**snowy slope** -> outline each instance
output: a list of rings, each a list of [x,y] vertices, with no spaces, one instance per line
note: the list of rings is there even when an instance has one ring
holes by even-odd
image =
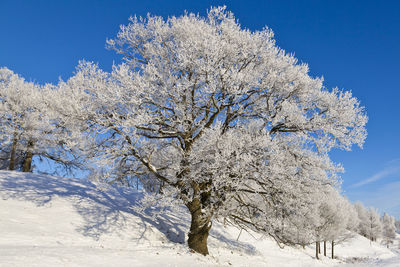
[[[186,235],[189,225],[188,214],[184,208],[166,213],[155,219],[150,211],[145,214],[138,214],[134,208],[142,194],[125,189],[117,188],[102,189],[89,182],[76,179],[0,171],[0,266],[192,266],[322,266],[355,263],[360,265],[360,257],[367,266],[400,266],[400,256],[398,252],[387,249],[360,236],[345,244],[336,246],[336,254],[339,259],[332,260],[327,257],[318,260],[314,259],[314,251],[312,246],[305,249],[288,247],[281,249],[270,239],[245,232],[241,233],[233,227],[225,227],[219,223],[214,223],[209,242],[210,256],[205,257],[190,252],[185,243]]]

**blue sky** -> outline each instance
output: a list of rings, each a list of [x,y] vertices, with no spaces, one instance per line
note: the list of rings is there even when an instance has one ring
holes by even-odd
[[[400,111],[399,107],[400,93],[400,1],[355,1],[351,0],[323,1],[250,1],[130,1],[126,0],[92,1],[33,0],[29,1],[7,0],[0,0],[0,66],[7,66],[27,79],[40,83],[57,82],[59,78],[68,79],[72,74],[77,63],[81,59],[98,62],[102,69],[111,70],[112,62],[119,62],[120,58],[114,52],[105,49],[105,40],[116,36],[120,24],[127,24],[129,15],[144,16],[148,13],[164,16],[181,15],[185,10],[203,15],[210,6],[227,5],[228,9],[233,12],[243,27],[257,31],[266,25],[274,31],[278,45],[287,51],[295,54],[299,61],[309,64],[312,76],[324,76],[326,88],[336,87],[351,90],[366,108],[369,117],[368,136],[363,150],[356,148],[351,152],[333,151],[332,158],[337,162],[341,162],[347,171],[343,175],[343,189],[351,201],[361,200],[365,205],[375,206],[382,212],[386,211],[400,219]]]

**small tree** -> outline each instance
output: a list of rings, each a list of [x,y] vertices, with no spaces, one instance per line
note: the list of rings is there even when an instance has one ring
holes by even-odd
[[[357,213],[359,223],[356,229],[357,232],[361,235],[367,238],[369,226],[368,221],[368,211],[365,207],[361,202],[356,202],[354,205],[354,207]]]
[[[353,237],[354,237],[353,231],[354,231],[359,223],[356,210],[354,208],[345,197],[339,196],[337,200],[335,217],[334,215],[333,218],[330,229],[328,229],[327,234],[327,239],[331,241],[331,258],[334,259],[334,246],[343,242]]]
[[[380,237],[382,234],[382,224],[380,219],[380,215],[378,214],[377,210],[371,207],[371,208],[368,209],[367,216],[367,238],[368,238],[372,241],[376,241],[378,237]]]
[[[389,249],[389,244],[393,243],[393,241],[396,237],[396,232],[395,221],[394,217],[390,216],[386,213],[384,213],[384,215],[382,218],[382,235],[383,239]]]
[[[318,223],[315,228],[316,238],[318,245],[322,240],[324,244],[324,256],[326,256],[327,241],[331,241],[331,247],[332,251],[331,256],[334,257],[334,245],[352,237],[348,229],[353,227],[358,222],[351,218],[355,216],[355,210],[354,210],[348,200],[341,196],[337,189],[329,188],[325,193],[320,195],[320,204],[318,208]]]
[[[397,220],[395,221],[396,231],[400,233],[400,220]]]

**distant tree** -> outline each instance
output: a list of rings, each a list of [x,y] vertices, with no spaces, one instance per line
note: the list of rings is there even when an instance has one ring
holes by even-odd
[[[336,172],[341,168],[330,161],[328,153],[334,147],[349,150],[353,144],[362,145],[366,135],[365,126],[367,119],[364,110],[350,93],[334,89],[330,91],[323,86],[322,79],[309,77],[307,64],[297,64],[297,60],[276,46],[271,29],[254,32],[242,29],[233,16],[223,8],[212,8],[205,19],[190,13],[178,18],[172,16],[165,21],[160,17],[149,16],[145,19],[131,18],[131,24],[122,27],[116,39],[108,41],[108,46],[126,57],[124,63],[114,67],[110,74],[89,63],[81,63],[76,74],[67,82],[59,85],[70,97],[64,105],[66,116],[75,120],[70,124],[81,125],[79,129],[88,154],[95,164],[102,166],[110,181],[122,181],[128,177],[139,176],[157,181],[161,194],[159,198],[172,196],[187,207],[192,216],[188,242],[190,248],[204,255],[208,254],[207,241],[213,218],[219,218],[243,228],[265,232],[280,242],[288,241],[282,223],[293,215],[299,205],[304,205],[317,185],[331,185],[336,183]]]
[[[308,201],[306,195],[302,195],[302,201],[299,202],[296,209],[293,207],[292,213],[284,218],[276,218],[282,221],[282,230],[281,232],[286,234],[286,237],[284,239],[286,244],[296,244],[301,245],[304,249],[306,244],[307,245],[314,243],[316,239],[315,236],[315,229],[318,224],[319,218],[318,210],[318,206],[319,202],[314,201],[319,198],[314,191],[312,196],[308,197]]]
[[[327,245],[327,241],[331,241],[331,257],[334,258],[334,245],[344,241],[352,237],[351,231],[355,228],[358,223],[358,219],[354,219],[357,215],[356,211],[346,198],[341,195],[338,190],[331,188],[330,190],[321,195],[320,202],[318,209],[318,222],[315,228],[315,238],[317,242],[318,252],[320,254],[320,242],[323,241],[324,247],[324,256],[326,256]]]
[[[382,235],[383,239],[387,246],[388,248],[389,246],[389,244],[393,243],[393,241],[396,237],[396,232],[395,221],[394,217],[390,216],[386,213],[384,213],[384,215],[382,218]]]
[[[349,202],[347,198],[343,197],[340,197],[337,202],[337,210],[334,222],[331,227],[327,233],[327,240],[331,240],[331,258],[334,259],[334,246],[350,239],[354,237],[354,232],[357,227],[359,223],[357,213],[353,205]]]
[[[367,216],[367,238],[368,238],[372,241],[377,241],[377,238],[382,236],[382,223],[380,219],[380,216],[376,209],[375,209],[371,207],[371,208],[368,209]]]
[[[396,231],[400,233],[400,220],[397,220],[395,221]]]

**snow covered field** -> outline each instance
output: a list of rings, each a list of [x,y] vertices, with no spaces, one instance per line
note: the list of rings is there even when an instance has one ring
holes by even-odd
[[[89,182],[76,179],[0,171],[0,266],[193,266],[334,266],[338,265],[353,266],[400,266],[400,250],[388,249],[359,235],[347,243],[335,246],[338,259],[332,260],[326,256],[319,260],[314,259],[314,246],[304,249],[287,247],[280,249],[273,240],[245,232],[241,232],[233,227],[225,227],[220,223],[215,222],[209,240],[210,255],[206,257],[191,253],[185,244],[189,221],[189,217],[185,209],[167,212],[155,219],[150,211],[140,215],[134,208],[141,194],[126,189],[114,188],[101,190]],[[398,248],[399,235],[394,245]]]

